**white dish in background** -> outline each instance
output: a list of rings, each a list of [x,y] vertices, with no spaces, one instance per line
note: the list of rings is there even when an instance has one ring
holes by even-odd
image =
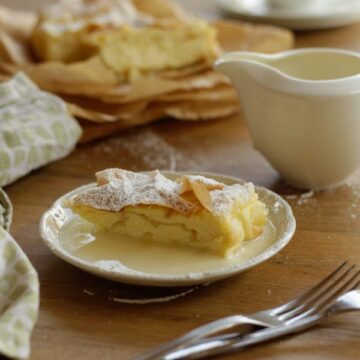
[[[263,262],[279,252],[291,239],[295,231],[296,223],[291,208],[283,198],[267,189],[260,187],[255,187],[260,199],[265,202],[269,209],[269,220],[263,235],[257,239],[247,242],[240,254],[230,260],[205,252],[183,247],[166,246],[162,244],[152,243],[145,245],[134,238],[129,241],[119,241],[119,238],[97,239],[91,234],[88,228],[91,224],[74,220],[74,216],[70,209],[65,209],[62,205],[62,200],[96,184],[89,184],[74,190],[58,199],[43,216],[40,223],[40,231],[44,242],[53,253],[67,262],[85,271],[110,280],[138,285],[155,286],[181,286],[198,284],[217,280],[231,276],[246,270]],[[220,175],[200,173],[227,184],[242,183],[240,179]],[[68,227],[78,227],[78,239],[68,236],[71,232]],[[162,172],[166,177],[175,178],[182,173]]]
[[[296,30],[310,30],[332,28],[347,25],[356,22],[360,20],[360,0],[319,0],[305,1],[299,0],[295,1],[283,0],[216,0],[218,6],[227,13],[240,17],[246,20],[256,21],[290,28]]]
[[[340,185],[360,167],[360,144],[358,135],[360,131],[360,53],[352,51],[328,48],[304,48],[269,54],[240,51],[221,54],[214,67],[228,76],[238,93],[249,129],[254,147],[264,156],[289,184],[302,189],[322,190]]]

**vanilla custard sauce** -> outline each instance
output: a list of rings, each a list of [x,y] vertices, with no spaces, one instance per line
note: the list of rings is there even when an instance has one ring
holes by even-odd
[[[230,260],[203,250],[185,246],[166,244],[143,240],[109,232],[96,232],[95,227],[78,216],[73,216],[61,227],[58,238],[61,245],[67,252],[76,257],[91,264],[114,270],[137,272],[151,274],[184,275],[194,273],[198,273],[215,270],[245,262],[255,257],[264,251],[275,242],[275,233],[273,225],[269,223],[265,226],[263,234],[259,238],[245,242],[239,253]]]

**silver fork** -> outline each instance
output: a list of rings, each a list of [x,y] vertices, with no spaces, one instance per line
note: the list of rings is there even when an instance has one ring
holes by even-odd
[[[209,323],[193,330],[174,340],[162,345],[139,357],[133,360],[151,360],[162,359],[163,355],[174,349],[187,346],[194,343],[199,340],[206,339],[208,336],[245,325],[255,326],[264,328],[269,327],[275,327],[283,325],[288,325],[305,317],[309,317],[329,301],[333,300],[338,296],[353,288],[359,277],[360,271],[355,271],[355,265],[349,265],[346,261],[333,272],[313,287],[303,294],[287,303],[271,309],[244,316],[240,315],[229,316]],[[249,332],[249,327],[247,329],[241,333]]]
[[[327,304],[324,309],[310,316],[304,318],[289,325],[274,327],[259,330],[244,336],[231,334],[212,338],[206,340],[189,346],[184,348],[177,349],[160,358],[163,360],[188,360],[201,359],[231,353],[252,345],[258,344],[279,338],[288,335],[301,332],[315,325],[325,318],[331,316],[344,312],[355,311],[360,311],[360,290],[352,290],[338,297],[331,305]]]

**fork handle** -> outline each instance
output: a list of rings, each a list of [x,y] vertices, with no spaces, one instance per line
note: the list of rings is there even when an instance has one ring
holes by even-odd
[[[171,350],[188,345],[190,345],[195,341],[199,339],[203,339],[211,335],[240,326],[244,326],[248,325],[253,326],[267,327],[270,325],[250,317],[239,315],[235,315],[220,319],[199,327],[191,331],[176,339],[159,346],[147,353],[132,360],[157,360],[162,359],[164,355],[169,353]],[[239,333],[243,334],[249,331],[246,327]]]
[[[257,331],[244,336],[232,334],[211,338],[173,351],[166,354],[161,360],[185,360],[202,359],[234,352],[240,349],[253,345],[258,344],[291,334],[303,331],[313,326],[321,320],[324,315],[316,315],[299,321],[291,325],[274,327],[260,330]]]

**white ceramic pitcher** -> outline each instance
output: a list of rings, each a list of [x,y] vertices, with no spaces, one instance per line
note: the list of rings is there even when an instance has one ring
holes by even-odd
[[[272,55],[266,55],[248,52],[225,53],[214,65],[217,69],[229,76],[236,89],[243,107],[254,145],[290,184],[298,187],[316,189],[328,188],[340,184],[360,166],[360,54],[348,50],[317,48],[309,48],[288,51]]]

